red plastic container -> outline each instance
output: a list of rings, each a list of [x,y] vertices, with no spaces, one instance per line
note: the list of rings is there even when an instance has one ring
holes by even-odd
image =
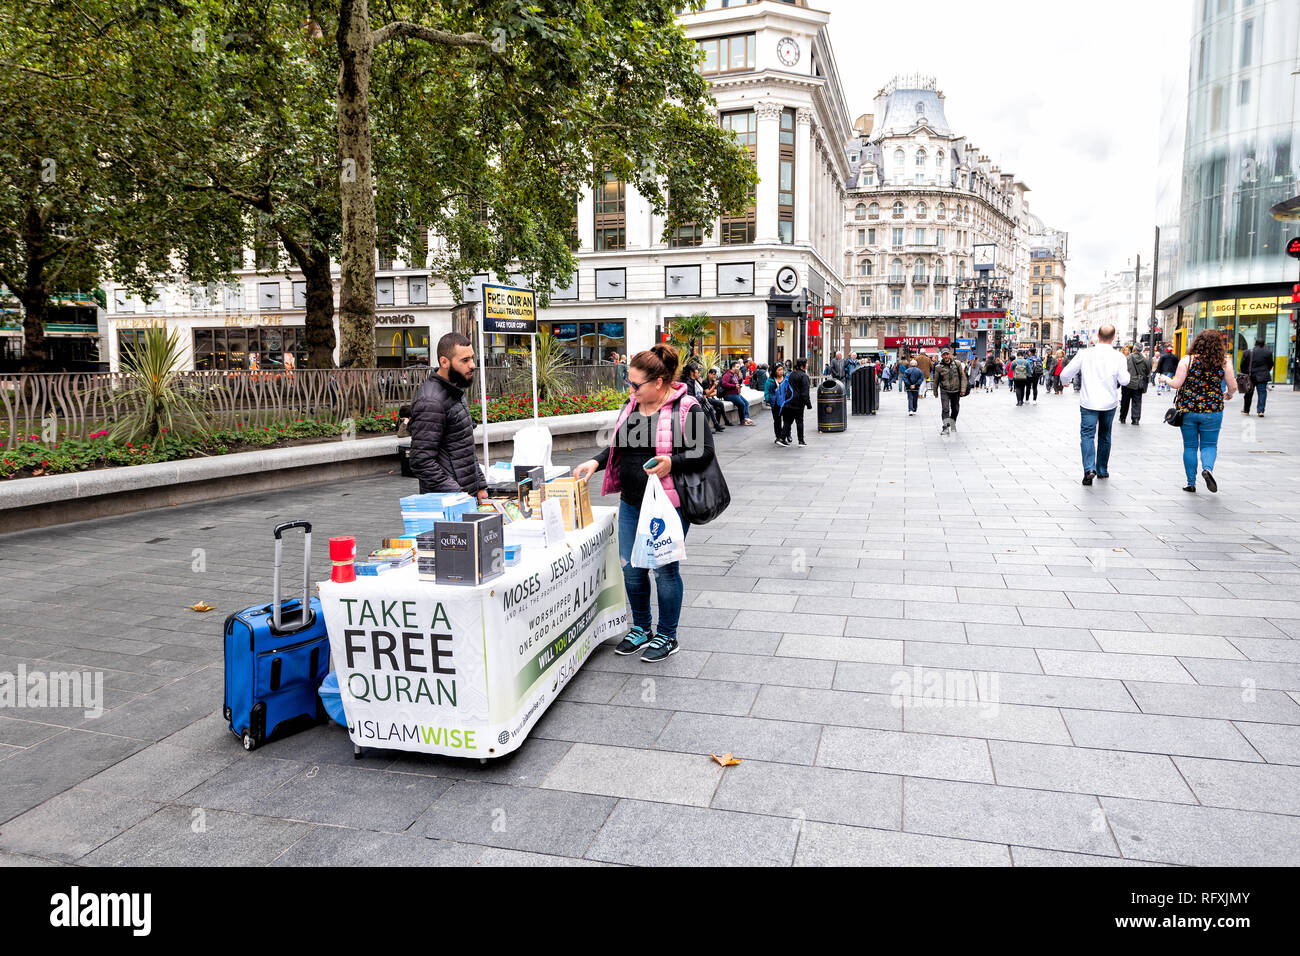
[[[355,537],[347,536],[329,538],[329,550],[332,567],[331,580],[337,583],[348,583],[356,580],[354,565],[356,550],[356,544]]]

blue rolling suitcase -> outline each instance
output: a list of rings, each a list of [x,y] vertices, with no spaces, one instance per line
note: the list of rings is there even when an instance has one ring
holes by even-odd
[[[227,617],[224,629],[225,686],[223,715],[248,751],[280,732],[283,736],[323,719],[323,710],[316,693],[329,668],[329,642],[319,599],[309,596],[311,525],[306,521],[291,521],[274,528],[275,546],[273,602],[267,605],[248,608]],[[281,601],[282,534],[287,530],[301,527],[304,531],[304,572],[302,600]]]

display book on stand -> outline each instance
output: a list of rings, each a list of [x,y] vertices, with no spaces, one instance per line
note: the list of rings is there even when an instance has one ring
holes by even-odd
[[[562,538],[563,533],[588,527],[594,522],[587,483],[568,476],[545,482],[543,468],[516,466],[514,487],[498,485],[489,489],[493,496],[482,502],[464,492],[415,494],[400,499],[405,533],[383,539],[382,546],[354,564],[357,576],[378,576],[415,563],[421,581],[462,586],[478,586],[504,573],[505,568],[517,564],[525,547],[546,547]]]

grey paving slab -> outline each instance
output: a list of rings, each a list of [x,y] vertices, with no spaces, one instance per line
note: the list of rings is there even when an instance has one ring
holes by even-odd
[[[735,810],[788,818],[798,821],[817,821],[896,830],[901,828],[902,796],[902,777],[818,767],[804,767],[770,763],[751,759],[727,769],[711,804],[712,808]]]
[[[1197,685],[1177,685],[1132,681],[1125,681],[1126,686],[1144,713],[1163,714],[1193,717],[1204,717],[1283,724],[1300,724],[1300,706],[1283,692],[1250,689]]]
[[[484,847],[444,840],[430,839],[418,834],[396,834],[332,826],[314,826],[272,862],[276,866],[317,867],[413,866],[474,866],[484,852]]]
[[[621,800],[586,852],[589,859],[640,866],[788,866],[794,859],[798,821],[778,817],[705,808]]]
[[[736,717],[678,712],[673,716],[653,746],[657,749],[696,755],[730,753],[742,759],[760,759],[786,764],[811,765],[815,758],[821,734],[820,726],[809,723],[785,721],[759,717]]]
[[[1171,758],[1162,754],[1147,754],[999,740],[992,740],[989,745],[996,782],[1002,786],[1126,797],[1182,803],[1194,803],[1195,799]]]
[[[681,626],[678,630],[678,639],[681,646],[704,652],[716,652],[770,656],[774,654],[780,643],[782,635],[772,632],[747,631],[729,628],[725,629],[710,629]]]
[[[1043,672],[1034,649],[1017,647],[1000,647],[989,645],[962,645],[908,641],[904,656],[905,664],[933,668],[953,668],[983,671],[1014,672],[1038,674]]]
[[[820,766],[906,776],[932,776],[946,779],[994,782],[987,744],[984,740],[963,737],[829,726],[824,729],[816,763]]]
[[[1300,767],[1181,757],[1175,757],[1174,762],[1202,805],[1300,816]]]
[[[308,824],[209,809],[195,810],[185,807],[164,807],[78,861],[86,866],[176,866],[199,867],[230,866],[260,866],[273,862],[279,855],[309,831]]]
[[[47,859],[73,863],[157,811],[162,804],[152,801],[73,788],[65,791],[5,824],[0,833],[0,848]]]
[[[1193,866],[1293,866],[1300,857],[1300,817],[1248,811],[1172,804],[1103,797],[1100,803],[1124,857]]]
[[[1037,653],[1044,672],[1051,675],[1126,680],[1162,681],[1173,684],[1180,683],[1192,684],[1196,681],[1176,658],[1132,653],[1084,652],[1043,649]]]
[[[630,747],[649,747],[658,738],[672,715],[664,710],[640,706],[586,704],[561,700],[550,706],[529,736],[587,743],[601,743]]]
[[[749,714],[755,717],[855,727],[901,730],[903,709],[896,700],[887,695],[835,690],[764,686],[760,690]]]
[[[1295,765],[1300,766],[1300,727],[1242,722],[1233,724],[1250,743],[1254,749],[1267,763]]]
[[[1147,861],[1119,859],[1108,857],[1016,846],[1010,847],[1014,867],[1155,867],[1168,865]]]
[[[920,866],[1011,866],[1009,847],[994,843],[930,836],[913,833],[811,822],[803,827],[795,862],[797,866],[881,867]]]
[[[68,730],[27,747],[23,752],[9,756],[4,761],[3,784],[0,788],[0,824],[34,807],[138,751],[144,745],[139,741],[74,730]]]
[[[1062,709],[1062,714],[1075,744],[1082,747],[1243,760],[1257,760],[1255,751],[1232,723],[1224,720],[1080,710]]]
[[[902,664],[905,650],[904,640],[876,639],[861,637],[837,637],[801,634],[784,634],[776,650],[776,656],[784,658],[813,658],[828,662],[855,661]]]
[[[111,767],[86,779],[79,785],[86,790],[163,801],[172,800],[193,789],[217,774],[242,756],[242,749],[235,745],[216,757],[197,753],[172,744],[161,742],[128,757]]]
[[[323,764],[302,771],[251,803],[250,812],[280,818],[390,832],[404,832],[443,793],[454,784],[452,779],[374,769]]]
[[[1300,641],[1289,639],[1277,639],[1233,637],[1230,643],[1248,659],[1258,661],[1272,661],[1294,663],[1300,663]],[[1209,656],[1202,654],[1194,656]]]
[[[1012,628],[996,625],[968,623],[965,627],[967,641],[971,644],[984,644],[1011,647],[1046,648],[1093,651],[1100,649],[1089,630],[1080,628],[1039,626]]]
[[[846,637],[896,641],[915,640],[938,643],[966,643],[965,628],[969,625],[953,620],[923,620],[879,618],[869,615],[848,618],[844,632]]]
[[[746,683],[829,688],[833,680],[835,665],[834,660],[796,659],[785,657],[764,657],[740,654],[714,653],[699,674],[699,678]]]
[[[1047,743],[1070,744],[1070,736],[1059,713],[1055,708],[1002,703],[996,700],[986,701],[922,699],[903,708],[903,730],[910,732],[953,735],[991,740],[997,739]]]
[[[708,806],[724,768],[713,760],[707,751],[685,753],[576,743],[543,781],[542,788],[697,806]]]
[[[932,835],[1038,847],[1101,855],[1118,855],[1118,850],[1104,822],[1096,796],[932,779],[909,778],[904,781],[904,830]]]
[[[703,713],[718,713],[742,716],[748,713],[759,688],[757,684],[717,681],[693,680],[671,677],[659,677],[655,671],[636,675],[615,697],[611,703],[632,706],[640,706],[672,710],[684,710]]]
[[[433,839],[448,840],[573,857],[581,857],[595,834],[605,822],[616,802],[613,798],[573,792],[525,788],[460,780],[452,787],[410,828]]]
[[[1094,630],[1093,635],[1101,650],[1108,653],[1165,656],[1171,657],[1182,656],[1233,659],[1245,659],[1244,655],[1227,638],[1205,635],[1183,635],[1148,632],[1134,632]]]
[[[1231,661],[1195,658],[1179,658],[1182,664],[1198,683],[1247,688],[1273,689],[1286,691],[1300,690],[1300,664],[1248,661]]]

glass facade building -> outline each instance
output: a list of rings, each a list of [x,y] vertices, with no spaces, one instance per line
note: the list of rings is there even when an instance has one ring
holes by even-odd
[[[1290,312],[1276,309],[1279,301],[1289,301],[1290,284],[1296,281],[1296,262],[1284,255],[1291,225],[1273,219],[1269,208],[1297,195],[1297,164],[1300,160],[1300,115],[1297,111],[1297,52],[1300,48],[1300,4],[1294,0],[1190,0],[1194,3],[1178,247],[1177,290],[1159,305],[1168,312],[1177,309],[1182,348],[1188,336],[1210,327],[1228,332],[1236,361],[1261,334],[1279,359],[1277,381],[1289,381],[1296,342]]]

